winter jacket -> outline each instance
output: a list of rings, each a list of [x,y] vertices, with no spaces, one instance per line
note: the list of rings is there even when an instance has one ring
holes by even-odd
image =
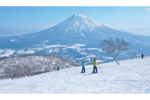
[[[93,65],[95,68],[98,64],[95,59],[94,61],[93,59]]]
[[[84,62],[82,62],[82,68],[84,68]]]

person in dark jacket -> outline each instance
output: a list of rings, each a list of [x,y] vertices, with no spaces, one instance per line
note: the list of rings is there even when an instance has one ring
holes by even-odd
[[[141,56],[142,60],[144,58],[144,54],[142,54]]]
[[[82,65],[82,69],[81,73],[85,73],[85,65],[84,64],[85,62],[83,60]]]

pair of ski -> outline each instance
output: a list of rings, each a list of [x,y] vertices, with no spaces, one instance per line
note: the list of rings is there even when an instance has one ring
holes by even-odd
[[[95,72],[93,73],[93,71],[91,74],[95,74],[99,72]],[[103,73],[103,71],[100,71],[100,73]],[[85,72],[80,72],[83,73],[87,73]]]
[[[93,73],[93,71],[91,74],[95,74],[99,72],[95,72]],[[103,71],[100,71],[100,73],[103,73]]]

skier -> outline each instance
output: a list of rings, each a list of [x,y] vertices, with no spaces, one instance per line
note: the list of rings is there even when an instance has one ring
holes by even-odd
[[[144,58],[144,54],[142,54],[141,56],[142,60]]]
[[[98,73],[97,70],[97,65],[99,65],[96,61],[96,56],[93,61],[93,72],[92,73]],[[96,72],[95,71],[96,69]]]
[[[60,69],[58,65],[57,71],[60,71],[58,70]]]
[[[81,73],[85,73],[85,65],[84,64],[85,62],[83,60],[82,65],[82,69]]]

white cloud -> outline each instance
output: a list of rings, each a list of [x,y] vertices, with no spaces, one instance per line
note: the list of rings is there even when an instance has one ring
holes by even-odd
[[[13,39],[9,41],[11,41],[12,42],[16,40],[14,39]]]
[[[46,41],[42,41],[45,42],[49,42],[49,40],[44,40]]]
[[[104,24],[104,25],[114,29],[127,29],[140,28],[150,28],[150,26],[111,26],[107,24]]]
[[[111,27],[107,24],[103,24],[106,26]]]
[[[150,8],[146,8],[147,11],[150,11]]]
[[[49,25],[43,25],[38,27],[41,29],[47,29],[52,27],[58,24],[47,24]]]
[[[149,33],[150,33],[150,30],[143,30],[140,32]]]

